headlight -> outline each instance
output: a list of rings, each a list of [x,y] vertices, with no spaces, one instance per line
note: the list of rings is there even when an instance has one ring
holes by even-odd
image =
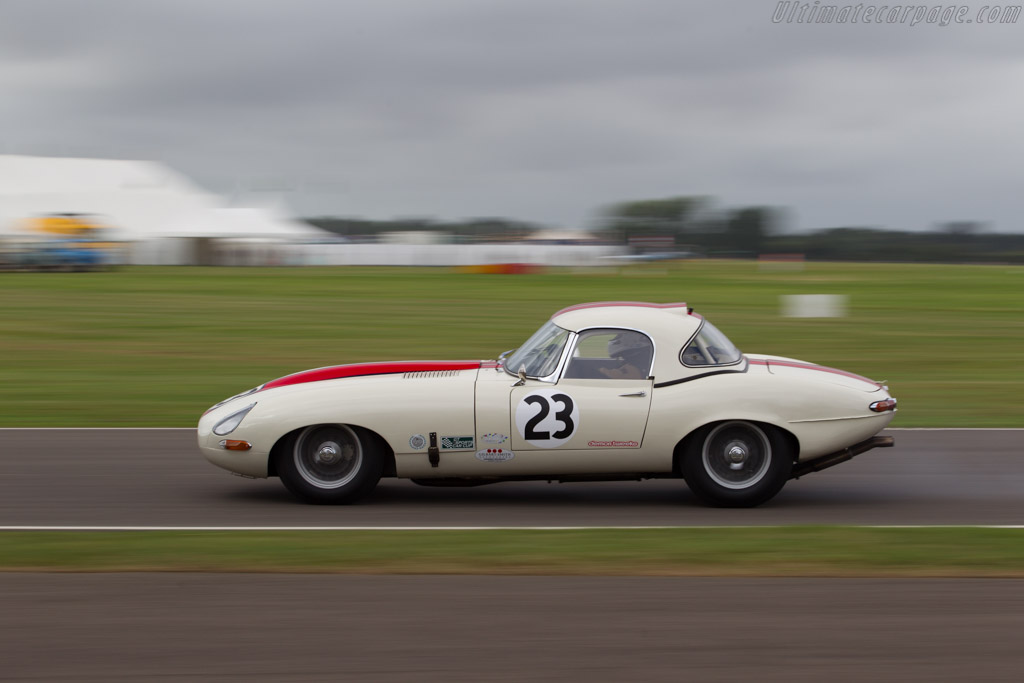
[[[256,403],[254,402],[243,409],[233,413],[219,422],[213,429],[213,433],[220,436],[224,436],[234,431],[251,409],[255,407]]]

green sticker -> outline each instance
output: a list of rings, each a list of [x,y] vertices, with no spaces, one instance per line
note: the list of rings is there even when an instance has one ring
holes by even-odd
[[[475,449],[475,441],[473,436],[441,436],[441,450],[468,450]]]

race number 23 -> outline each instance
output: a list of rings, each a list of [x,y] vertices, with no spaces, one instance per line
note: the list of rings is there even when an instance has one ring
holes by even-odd
[[[579,424],[579,410],[574,400],[567,394],[551,388],[532,392],[522,398],[516,407],[515,420],[518,431],[526,442],[538,448],[552,448],[560,446],[569,441],[577,431]]]

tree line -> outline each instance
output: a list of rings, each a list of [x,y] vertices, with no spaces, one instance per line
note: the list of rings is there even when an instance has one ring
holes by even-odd
[[[666,257],[687,256],[754,258],[770,254],[795,254],[809,260],[974,263],[1024,263],[1024,234],[993,233],[977,221],[956,221],[939,224],[930,231],[906,231],[866,227],[832,227],[799,234],[785,231],[785,211],[761,205],[720,210],[709,197],[678,196],[621,202],[604,208],[585,235],[602,243],[626,245],[633,253]],[[382,221],[354,218],[322,217],[305,219],[308,223],[350,239],[375,239],[384,232],[441,231],[457,242],[510,241],[529,239],[545,227],[535,223],[499,217],[453,221],[413,218]]]

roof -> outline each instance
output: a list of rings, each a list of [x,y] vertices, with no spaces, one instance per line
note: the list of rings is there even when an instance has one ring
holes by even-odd
[[[695,335],[702,323],[702,317],[691,312],[686,303],[662,303],[618,301],[614,302],[595,302],[576,305],[559,311],[553,315],[551,320],[560,327],[576,332],[586,329],[607,327],[631,329],[641,331],[649,335],[655,343],[655,359],[651,374],[660,379],[674,379],[685,371],[679,359],[679,354],[688,341]]]
[[[686,340],[700,327],[701,318],[692,314],[686,303],[655,303],[647,302],[615,301],[613,302],[596,302],[580,304],[563,309],[553,315],[552,319],[558,326],[574,331],[597,327],[622,327],[637,328],[653,335],[677,337],[683,335]]]

